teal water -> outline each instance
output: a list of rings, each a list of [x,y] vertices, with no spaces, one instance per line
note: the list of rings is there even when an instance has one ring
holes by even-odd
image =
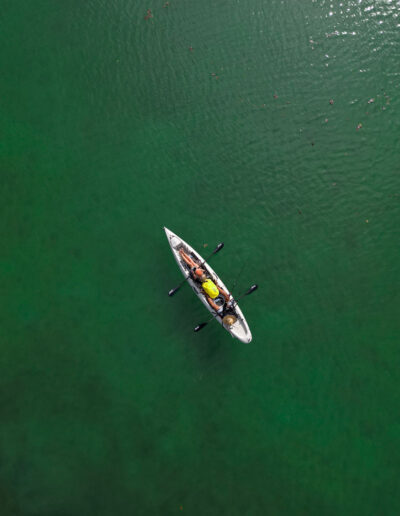
[[[394,1],[256,0],[145,3],[140,0],[37,2],[5,0],[0,13],[0,136],[1,204],[0,507],[2,516],[139,515],[394,515],[400,513],[399,254],[400,181],[399,152],[400,3]],[[161,227],[169,227],[205,255],[221,240],[226,246],[211,262],[228,287],[236,282],[236,295],[257,281],[260,290],[240,304],[254,335],[250,346],[234,340],[215,322],[196,335],[192,329],[208,315],[190,290],[184,288],[171,300],[165,293],[182,279]]]

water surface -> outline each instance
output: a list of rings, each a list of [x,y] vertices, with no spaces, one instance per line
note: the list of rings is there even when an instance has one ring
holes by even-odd
[[[0,502],[3,514],[31,516],[136,514],[254,515],[386,515],[399,513],[399,293],[399,95],[400,5],[394,1],[254,0],[146,3],[140,0],[43,2],[5,1],[1,14],[0,148],[2,252],[0,262],[2,292],[0,382]],[[238,295],[256,281],[261,288],[241,304],[255,338],[248,347],[234,340],[215,323],[195,335],[192,328],[208,316],[189,288],[170,299],[165,293],[182,279],[161,228],[166,225],[204,254],[222,240],[226,245],[211,264]]]

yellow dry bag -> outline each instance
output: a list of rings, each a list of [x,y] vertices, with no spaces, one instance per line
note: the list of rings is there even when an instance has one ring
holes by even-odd
[[[211,279],[208,279],[202,283],[202,287],[206,294],[212,299],[213,299],[217,298],[219,294],[219,290],[215,284]]]

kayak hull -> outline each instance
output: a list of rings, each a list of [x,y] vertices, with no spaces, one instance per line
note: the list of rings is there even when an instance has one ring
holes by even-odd
[[[224,284],[208,263],[205,263],[202,257],[188,244],[182,239],[168,229],[164,227],[165,232],[174,257],[181,271],[191,288],[207,309],[222,326],[230,333],[232,337],[236,338],[244,343],[250,343],[252,339],[252,334],[242,312],[237,304],[234,306],[234,313],[238,320],[233,325],[229,326],[225,324],[220,316],[209,304],[201,288],[190,276],[188,265],[182,259],[178,251],[182,246],[186,253],[192,256],[195,261],[202,265],[209,275],[225,292],[230,293],[228,288]]]

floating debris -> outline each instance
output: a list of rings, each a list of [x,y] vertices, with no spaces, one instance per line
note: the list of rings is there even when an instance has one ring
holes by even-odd
[[[362,123],[360,123],[358,124],[356,129],[358,130],[362,128]]]
[[[333,105],[334,104],[334,100],[332,99],[330,99],[329,102],[330,105]]]
[[[374,102],[375,100],[376,99],[372,98],[368,100],[368,104],[370,104]]]
[[[273,98],[277,99],[279,97],[277,96],[279,95],[275,94],[274,93]]]
[[[145,17],[143,18],[146,20],[154,17],[153,16],[151,9],[147,9],[147,13]]]

